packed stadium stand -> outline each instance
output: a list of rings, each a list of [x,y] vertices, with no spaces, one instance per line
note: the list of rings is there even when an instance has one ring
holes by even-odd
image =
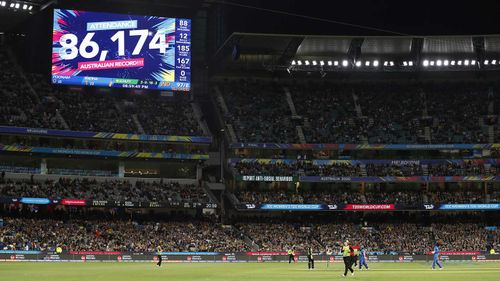
[[[193,184],[180,184],[176,182],[145,182],[137,181],[134,183],[123,180],[113,180],[101,182],[90,179],[71,179],[61,177],[57,181],[53,180],[39,181],[14,181],[8,180],[4,182],[0,182],[0,194],[4,196],[23,197],[58,198],[81,198],[94,200],[127,201],[152,202],[185,202],[206,203],[210,203],[210,198],[202,188]]]
[[[6,50],[0,47],[0,57],[2,61],[0,76],[0,83],[6,86],[1,89],[1,98],[6,101],[2,106],[2,115],[0,121],[0,125],[24,127],[100,132],[127,133],[141,133],[146,134],[200,136],[205,135],[193,112],[189,97],[183,96],[168,97],[157,94],[119,94],[96,92],[90,93],[78,87],[72,87],[65,89],[50,85],[48,78],[39,74],[21,74],[19,69],[11,60]]]
[[[490,103],[498,104],[498,86],[494,83],[479,82],[463,83],[454,81],[414,83],[388,82],[337,83],[327,82],[295,82],[293,85],[245,80],[224,82],[220,88],[230,109],[230,115],[226,117],[226,122],[234,123],[239,142],[297,143],[298,135],[294,125],[302,125],[306,143],[439,143],[489,143],[489,137],[487,116],[497,114],[497,106],[490,107]],[[300,118],[294,118],[287,103],[286,92],[291,93],[291,99],[297,114]],[[270,110],[269,115],[258,106],[265,104]],[[498,140],[500,136],[495,135],[493,140]],[[498,127],[498,119],[493,126]]]
[[[338,163],[318,164],[302,161],[296,161],[292,160],[291,163],[264,163],[257,161],[240,161],[232,164],[232,168],[236,174],[243,175],[253,174],[254,175],[273,175],[282,176],[303,174],[307,175],[326,176],[397,176],[404,177],[430,175],[431,176],[466,176],[497,175],[499,167],[498,164],[488,164],[470,161],[464,161],[460,163],[454,163],[418,164],[412,163],[394,164],[373,163],[365,164],[355,164],[339,161]],[[494,162],[499,162],[495,158]]]
[[[133,253],[150,258],[166,252],[172,255],[192,258],[193,254],[233,256],[237,253],[270,253],[283,256],[291,247],[302,253],[310,246],[319,254],[338,255],[342,244],[348,239],[354,245],[366,247],[371,256],[427,255],[438,241],[442,241],[442,251],[471,252],[478,256],[500,247],[498,211],[500,207],[500,85],[496,76],[453,68],[454,73],[435,78],[421,73],[419,68],[403,70],[403,60],[395,62],[399,68],[389,69],[393,61],[378,61],[382,55],[375,52],[380,68],[367,68],[373,60],[362,53],[363,39],[396,49],[405,44],[412,54],[389,54],[395,57],[409,56],[419,66],[429,47],[414,52],[414,45],[430,44],[423,38],[347,38],[288,35],[234,34],[219,49],[207,65],[199,66],[201,59],[193,60],[193,92],[166,90],[116,89],[111,86],[96,88],[92,84],[66,85],[60,81],[23,64],[14,44],[0,42],[0,255],[40,251],[44,253],[84,251],[106,253]],[[440,50],[453,50],[456,44],[445,36]],[[475,45],[477,39],[467,36],[462,47]],[[494,37],[489,39],[499,46],[500,38]]]
[[[66,251],[99,251],[154,252],[157,246],[161,244],[165,246],[165,251],[175,252],[198,251],[244,251],[250,249],[234,230],[224,228],[220,225],[215,225],[209,221],[191,219],[187,222],[177,221],[147,221],[143,222],[131,221],[95,219],[86,216],[79,219],[52,219],[30,218],[3,218],[6,226],[0,229],[2,240],[0,246],[0,250],[40,250],[54,251],[57,246]]]

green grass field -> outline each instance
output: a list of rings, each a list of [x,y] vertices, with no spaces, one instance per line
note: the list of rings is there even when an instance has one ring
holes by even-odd
[[[317,263],[315,271],[308,271],[306,263],[291,264],[279,263],[197,263],[169,263],[159,268],[152,263],[20,263],[0,262],[0,280],[4,281],[20,280],[41,281],[48,280],[52,281],[57,280],[99,280],[106,281],[115,280],[119,281],[138,280],[173,280],[177,281],[188,280],[215,280],[219,281],[242,280],[300,281],[313,280],[344,280],[341,276],[342,264],[337,263],[328,267],[323,263]],[[442,271],[431,271],[429,263],[372,263],[370,271],[356,271],[354,277],[349,274],[346,279],[359,280],[399,280],[403,281],[422,280],[447,280],[454,281],[467,280],[496,281],[500,280],[500,263],[447,263]]]

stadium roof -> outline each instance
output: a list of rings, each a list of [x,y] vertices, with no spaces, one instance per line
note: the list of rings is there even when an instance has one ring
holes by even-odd
[[[233,33],[218,50],[214,56],[214,61],[219,65],[240,67],[244,66],[250,69],[255,69],[263,67],[269,70],[284,68],[296,70],[311,70],[314,66],[327,68],[327,62],[336,60],[340,67],[342,60],[347,60],[353,68],[364,66],[366,61],[372,62],[376,60],[383,66],[383,62],[388,61],[387,66],[393,66],[396,70],[411,63],[416,68],[422,66],[426,61],[427,66],[443,66],[446,59],[446,66],[452,67],[451,60],[457,60],[452,65],[458,70],[495,69],[500,62],[500,35],[429,36],[418,37],[404,36],[330,36]],[[299,65],[291,62],[308,61],[309,68],[303,64]],[[494,64],[490,63],[494,60]]]

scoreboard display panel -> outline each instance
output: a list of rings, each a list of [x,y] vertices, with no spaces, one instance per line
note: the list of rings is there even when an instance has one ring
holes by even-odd
[[[169,90],[178,91],[190,91],[191,67],[191,20],[187,19],[94,12],[58,9],[54,9],[52,47],[52,83],[56,84],[143,89]]]

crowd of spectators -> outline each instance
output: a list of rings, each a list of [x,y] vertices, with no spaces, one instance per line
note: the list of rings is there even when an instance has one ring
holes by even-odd
[[[78,179],[60,178],[56,181],[50,180],[37,182],[28,180],[24,181],[14,181],[10,180],[0,183],[0,196],[25,197],[60,198],[99,200],[131,201],[140,202],[179,202],[210,203],[210,198],[202,188],[196,185],[188,184],[181,184],[174,182],[148,182],[138,181],[134,183],[124,180],[116,180],[99,182],[95,180],[87,179]]]
[[[432,176],[476,176],[487,175],[486,170],[484,165],[480,165],[469,162],[465,162],[461,164],[452,163],[434,164],[428,165],[428,174]]]
[[[486,143],[490,142],[488,126],[499,127],[498,119],[490,118],[493,123],[486,121],[486,116],[497,113],[488,111],[490,101],[499,99],[494,89],[495,85],[481,82],[455,82],[451,81],[438,83],[425,82],[399,83],[376,82],[352,83],[313,82],[271,83],[243,80],[238,82],[229,81],[219,84],[230,112],[226,121],[234,124],[238,139],[242,142],[266,142],[293,143],[297,141],[295,129],[289,124],[302,125],[306,143]],[[297,116],[292,116],[285,93],[284,87],[289,88]],[[500,136],[496,135],[493,140],[499,140]]]
[[[249,249],[248,245],[242,240],[238,232],[231,228],[224,228],[220,225],[205,221],[194,220],[183,222],[152,222],[122,221],[70,219],[71,220],[3,218],[5,227],[0,227],[0,250],[40,250],[55,251],[56,247],[60,247],[65,251],[119,251],[156,252],[156,247],[161,246],[164,251],[226,251],[230,252],[239,251],[245,251]]]
[[[377,227],[379,232],[378,234],[379,242],[377,251],[387,253],[400,251],[412,254],[420,253],[421,254],[432,250],[435,241],[429,228],[420,226],[416,224],[382,224]],[[476,249],[476,250],[485,248],[486,244],[481,245],[471,244],[470,247]]]
[[[5,49],[0,48],[0,85],[3,85],[0,89],[0,100],[2,101],[0,105],[0,125],[21,126],[39,127],[48,128],[62,128],[62,124],[58,120],[55,115],[55,109],[50,99],[44,99],[33,93],[23,79],[19,70],[10,59],[10,56]]]
[[[195,218],[191,217],[167,219],[160,218],[143,221],[140,217],[130,218],[115,215],[114,219],[106,215],[99,217],[75,214],[47,218],[39,215],[25,216],[2,216],[3,224],[0,228],[0,250],[31,250],[54,251],[59,246],[64,251],[130,251],[155,253],[158,245],[165,251],[174,252],[180,251],[193,252],[203,251],[230,252],[262,251],[285,252],[292,248],[299,252],[304,252],[308,247],[312,247],[315,253],[339,253],[342,243],[348,239],[352,245],[364,246],[370,253],[385,254],[405,253],[410,254],[425,254],[431,251],[437,240],[442,240],[441,251],[486,251],[490,246],[499,247],[500,232],[494,229],[487,230],[484,222],[455,219],[451,216],[441,217],[449,222],[443,222],[438,218],[429,218],[431,222],[400,221],[390,223],[385,219],[355,223],[350,220],[329,221],[313,220],[301,220],[297,222],[279,221],[261,218],[256,222],[239,222],[234,225],[222,225],[208,218]]]
[[[398,176],[402,177],[413,176],[421,176],[424,174],[421,165],[415,164],[400,165],[382,164],[368,164],[365,166],[367,175],[372,176]]]
[[[301,175],[312,176],[340,176],[351,177],[374,176],[378,177],[393,176],[405,177],[416,176],[425,176],[424,165],[420,164],[369,164],[363,165],[339,162],[321,165],[315,165],[299,161],[292,163],[271,163],[247,162],[241,161],[231,165],[235,172],[240,175],[252,175],[297,176]],[[462,163],[449,163],[431,164],[427,165],[427,174],[430,176],[476,176],[497,175],[500,170],[497,165],[492,164],[487,167],[483,164],[466,161]]]
[[[0,91],[0,98],[3,102],[0,106],[0,125],[41,128],[60,129],[83,131],[126,133],[141,133],[140,125],[146,134],[180,135],[199,136],[204,135],[196,118],[187,95],[175,95],[171,97],[165,97],[157,93],[150,93],[142,95],[122,94],[89,90],[78,87],[55,87],[50,84],[47,77],[37,74],[23,74],[21,69],[16,67],[5,48],[0,48],[0,83],[2,87]],[[133,114],[138,115],[135,122]]]
[[[228,81],[220,85],[221,90],[229,112],[224,116],[225,122],[233,124],[237,138],[241,142],[272,142],[297,143],[299,142],[295,126],[291,118],[291,114],[282,85],[270,82],[241,80],[239,81]]]
[[[428,201],[424,203],[430,203],[437,202],[445,204],[471,203],[486,203],[486,198],[483,193],[469,191],[463,192],[457,192],[435,191],[437,192],[428,193],[427,195]],[[489,203],[493,198],[490,197]]]
[[[314,237],[315,234],[312,228],[298,225],[281,223],[251,223],[249,224],[237,224],[237,227],[243,231],[253,242],[254,244],[258,245],[260,251],[272,251],[285,252],[293,247],[297,250],[305,251],[309,245],[316,249],[322,249],[321,245],[318,240]]]
[[[195,119],[193,110],[187,96],[176,96],[169,98],[163,98],[149,94],[144,96],[136,96],[132,101],[132,110],[136,113],[141,124],[145,131],[151,134],[172,135],[202,136],[204,134],[196,119]]]
[[[320,84],[311,83],[289,86],[298,115],[302,116],[305,120],[303,128],[304,133],[307,143],[362,143],[364,139],[366,122],[357,119],[355,109],[352,93],[352,88],[347,85],[341,85],[324,82]]]
[[[462,82],[448,84],[444,83],[430,85],[425,89],[426,103],[428,114],[432,117],[431,136],[433,143],[488,143],[488,135],[487,128],[482,125],[482,117],[488,114],[488,102],[492,97],[489,96],[488,86],[478,83],[469,83]]]
[[[415,205],[423,203],[423,201],[427,201],[421,192],[416,191],[404,190],[406,191],[382,192],[367,192],[363,194],[366,201],[366,203],[396,204],[411,205]],[[431,201],[436,203],[439,201]]]
[[[354,165],[347,163],[335,163],[327,165],[308,165],[304,175],[311,176],[355,176],[353,177],[359,176],[363,176],[362,170],[360,165]]]
[[[360,193],[344,192],[306,192],[294,193],[283,191],[276,191],[256,192],[242,191],[237,193],[237,198],[243,203],[248,203],[252,204],[261,203],[280,203],[278,204],[295,203],[315,204],[324,203],[365,203]]]
[[[139,95],[95,92],[82,89],[56,89],[45,81],[44,77],[35,74],[30,76],[31,83],[36,92],[43,98],[51,99],[56,104],[62,116],[71,130],[86,131],[128,133],[141,133],[136,121],[140,124],[145,133],[150,134],[199,136],[204,135],[195,117],[188,96],[181,96],[165,97],[156,93],[150,93],[143,95]],[[137,115],[137,120],[133,120],[133,115]]]
[[[420,119],[422,115],[422,99],[418,92],[419,88],[395,83],[366,83],[364,84],[356,85],[353,89],[358,104],[361,110],[363,118],[363,127],[368,143],[416,143],[424,141],[423,136],[423,128],[420,123]]]
[[[443,240],[442,251],[485,251],[487,247],[487,236],[495,233],[486,231],[483,225],[475,223],[462,223],[452,224],[436,223],[429,225],[424,225],[413,223],[374,223],[367,225],[362,225],[350,223],[304,224],[280,223],[250,223],[237,225],[246,235],[264,251],[285,251],[295,246],[297,250],[304,250],[311,246],[318,252],[326,252],[331,251],[338,254],[343,241],[349,240],[353,245],[362,245],[370,252],[375,252],[381,254],[388,254],[402,252],[410,254],[424,254],[432,251],[435,241]]]

